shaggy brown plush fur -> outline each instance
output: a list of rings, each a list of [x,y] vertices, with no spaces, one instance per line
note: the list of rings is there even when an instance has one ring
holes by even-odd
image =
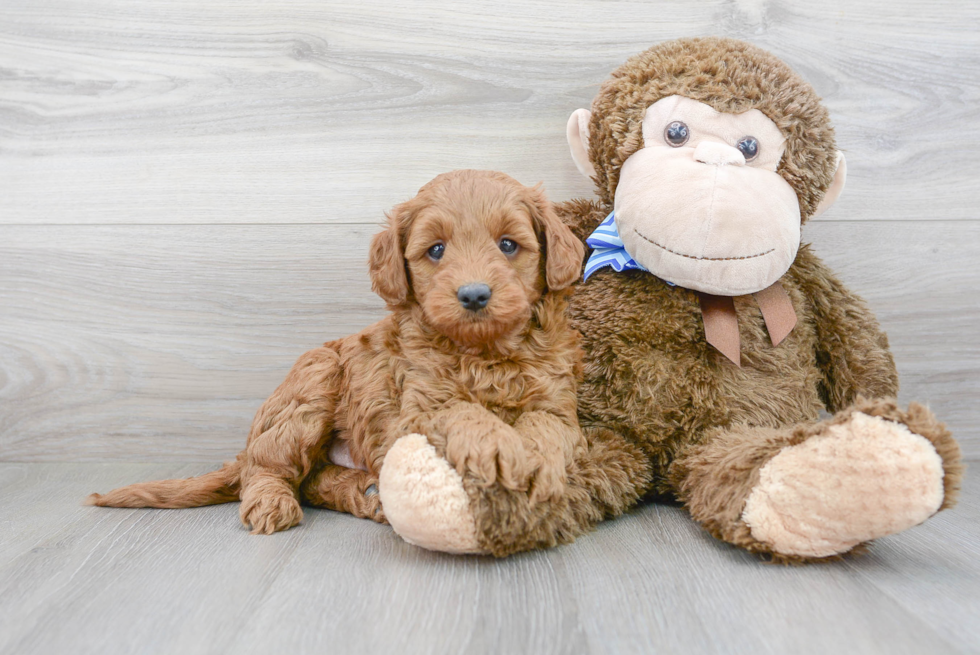
[[[706,342],[697,292],[672,287],[647,272],[600,269],[576,289],[569,308],[573,326],[582,333],[586,356],[584,381],[579,390],[579,417],[588,440],[597,452],[616,453],[616,460],[604,466],[630,478],[624,489],[629,498],[666,493],[684,501],[694,517],[717,537],[785,563],[819,559],[780,554],[753,538],[740,516],[762,466],[784,448],[821,433],[829,425],[860,411],[903,424],[932,443],[943,460],[946,508],[953,504],[962,474],[957,443],[929,412],[915,404],[905,414],[888,399],[896,395],[899,381],[886,337],[864,301],[849,291],[804,243],[791,269],[781,279],[799,318],[796,327],[778,347],[773,347],[757,304],[749,297],[735,297],[744,366],[736,367]],[[775,57],[744,42],[714,38],[680,40],[659,45],[627,61],[603,86],[593,104],[589,143],[599,201],[573,200],[557,206],[561,217],[583,241],[612,210],[620,168],[628,157],[642,147],[641,125],[644,109],[659,99],[676,93],[700,101],[726,113],[758,109],[777,124],[788,141],[778,170],[799,197],[803,221],[813,213],[833,178],[837,151],[828,115],[811,87]],[[624,504],[595,501],[596,511],[620,511]],[[823,408],[838,414],[827,423],[815,423]]]
[[[619,516],[639,501],[641,490],[650,482],[642,451],[631,444],[607,436],[598,431],[591,434],[585,445],[578,448],[568,466],[564,493],[547,503],[532,503],[526,494],[509,490],[500,486],[480,487],[472,477],[464,479],[464,486],[470,498],[478,532],[478,538],[481,549],[499,557],[535,548],[545,548],[572,541],[603,519]]]
[[[949,432],[927,408],[913,402],[906,413],[890,400],[867,400],[859,397],[854,405],[824,421],[798,424],[789,429],[758,427],[743,424],[716,430],[706,435],[702,443],[688,446],[669,471],[669,481],[694,518],[716,537],[758,553],[764,553],[772,561],[780,563],[796,563],[840,559],[839,555],[822,558],[807,558],[775,552],[769,545],[755,540],[741,516],[746,501],[759,479],[759,470],[774,456],[785,448],[826,433],[828,427],[847,423],[856,412],[879,417],[907,426],[911,432],[926,438],[936,449],[942,459],[945,472],[943,509],[954,506],[963,470],[959,448]]]
[[[197,478],[136,484],[89,498],[93,505],[134,507],[188,507],[241,499],[241,520],[256,533],[270,533],[296,525],[303,518],[299,500],[381,521],[385,520],[376,494],[371,494],[388,448],[402,435],[421,432],[462,475],[486,530],[485,549],[501,554],[532,544],[572,538],[601,516],[591,498],[621,511],[616,500],[629,494],[601,491],[628,477],[614,468],[602,473],[589,468],[593,451],[585,444],[576,417],[576,385],[582,369],[579,337],[568,328],[566,290],[579,274],[584,248],[560,221],[540,190],[527,188],[501,173],[460,171],[440,176],[390,214],[388,228],[372,240],[370,267],[373,285],[392,310],[387,318],[355,335],[328,343],[301,356],[284,382],[257,412],[245,451],[223,469]],[[478,311],[465,310],[456,294],[461,285],[485,281],[493,291],[488,306]],[[332,439],[348,439],[352,458],[368,470],[350,470],[329,463],[326,452]],[[585,476],[588,484],[566,498],[564,491],[568,476],[576,483]],[[505,236],[518,244],[517,252],[505,255],[499,244]],[[441,259],[430,256],[430,248],[439,242],[446,247]],[[521,516],[489,525],[500,511]],[[547,530],[536,527],[542,522],[559,527]]]

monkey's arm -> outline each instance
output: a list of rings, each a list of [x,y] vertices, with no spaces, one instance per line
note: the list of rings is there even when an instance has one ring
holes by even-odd
[[[875,317],[863,299],[848,290],[810,249],[809,244],[802,245],[790,273],[808,300],[817,333],[817,361],[824,378],[821,391],[829,411],[836,412],[852,404],[858,395],[870,398],[896,397],[898,390],[898,376],[885,333],[881,329]]]
[[[586,238],[598,227],[607,214],[595,201],[584,199],[574,199],[554,204],[555,211],[565,225],[569,227],[578,239],[584,243]]]

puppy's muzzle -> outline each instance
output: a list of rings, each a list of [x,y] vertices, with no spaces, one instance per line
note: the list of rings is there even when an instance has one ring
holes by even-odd
[[[490,287],[484,283],[472,283],[460,287],[457,292],[457,297],[462,306],[469,311],[478,311],[484,308],[488,303],[492,293]]]

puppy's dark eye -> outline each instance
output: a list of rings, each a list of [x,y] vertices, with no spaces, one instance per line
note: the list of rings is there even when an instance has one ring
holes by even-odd
[[[518,249],[518,244],[512,240],[507,238],[503,238],[505,239],[501,239],[498,245],[499,249],[505,254],[510,255],[514,254]]]
[[[441,243],[436,243],[430,247],[427,251],[427,255],[433,260],[438,260],[442,258],[444,254],[445,250],[445,245]]]
[[[736,148],[741,151],[746,161],[750,161],[754,159],[758,156],[760,149],[760,145],[755,137],[747,136],[739,140],[736,145]]]
[[[665,128],[664,137],[667,143],[673,147],[679,147],[685,144],[690,139],[690,132],[688,126],[684,123],[680,121],[673,121]]]

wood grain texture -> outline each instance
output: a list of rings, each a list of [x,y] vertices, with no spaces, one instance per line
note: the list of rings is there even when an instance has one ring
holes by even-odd
[[[353,333],[385,315],[381,300],[370,292],[365,263],[369,238],[376,228],[358,225],[295,225],[287,226],[0,226],[0,448],[0,461],[200,461],[231,457],[242,447],[254,412],[284,377],[297,356],[325,341]],[[976,402],[980,389],[980,309],[970,295],[980,284],[980,222],[815,222],[805,227],[805,237],[850,286],[867,298],[890,336],[902,379],[901,399],[927,402],[952,427],[970,456],[980,456]]]
[[[371,293],[366,273],[367,243],[373,228],[362,226],[148,226],[0,228],[6,237],[0,247],[0,301],[5,311],[0,326],[0,393],[3,404],[0,420],[4,459],[93,460],[176,461],[215,459],[238,451],[259,403],[270,394],[302,352],[365,327],[383,315],[383,303]]]
[[[198,474],[233,454],[242,446],[252,415],[299,354],[325,340],[352,333],[384,315],[365,275],[367,244],[384,212],[439,172],[466,167],[505,170],[527,184],[542,180],[554,200],[591,194],[568,156],[563,130],[569,112],[589,104],[600,82],[626,58],[665,38],[715,34],[745,38],[776,53],[813,83],[830,108],[849,167],[848,189],[829,214],[805,228],[805,236],[847,284],[866,297],[888,331],[902,377],[902,401],[925,400],[950,424],[970,457],[980,457],[980,302],[980,3],[951,0],[840,0],[483,1],[148,0],[0,0],[0,462],[0,479],[0,653],[444,653],[968,653],[980,644],[980,484],[969,474],[962,504],[913,530],[878,542],[867,557],[827,566],[773,568],[706,536],[677,507],[646,505],[568,546],[500,561],[435,555],[406,545],[385,526],[313,509],[300,528],[270,537],[252,537],[239,525],[236,504],[182,511],[110,510],[79,506],[85,494],[135,481]]]
[[[70,526],[91,518],[91,512],[81,502],[90,493],[117,486],[120,479],[143,480],[165,477],[186,477],[203,473],[214,467],[200,464],[98,464],[83,466],[57,465],[33,466],[0,464],[0,497],[4,498],[0,513],[0,562],[5,562],[29,553],[37,555],[45,551],[63,552],[69,543],[52,542],[49,547],[38,547],[38,543],[47,542]],[[0,575],[0,589],[10,591],[11,578]]]
[[[645,505],[566,546],[500,560],[429,553],[403,542],[386,526],[323,510],[308,510],[302,526],[273,536],[251,536],[238,524],[237,504],[187,510],[118,510],[77,506],[87,491],[162,475],[187,475],[204,471],[206,465],[60,464],[0,464],[0,491],[20,494],[0,509],[0,653],[27,655],[63,652],[106,655],[145,653],[422,653],[596,654],[603,653],[768,653],[937,654],[975,652],[980,633],[975,617],[980,609],[980,483],[969,477],[961,505],[908,532],[879,540],[868,555],[845,562],[801,567],[769,567],[746,553],[712,539],[675,506]]]
[[[873,585],[942,635],[945,641],[965,652],[977,652],[980,641],[975,631],[980,610],[980,575],[975,566],[980,559],[980,542],[967,531],[957,529],[957,525],[980,526],[980,489],[975,472],[977,463],[973,462],[965,486],[965,492],[948,520],[937,520],[911,531],[901,538],[881,540],[867,556],[848,562],[849,574],[857,574],[865,582]],[[941,555],[932,548],[941,543],[943,551]],[[934,599],[942,599],[941,603],[934,603]]]
[[[384,211],[437,173],[456,168],[500,168],[531,184],[542,179],[556,200],[590,193],[590,184],[577,174],[564,144],[564,124],[572,110],[589,104],[600,82],[627,57],[667,38],[715,34],[746,38],[776,53],[812,82],[830,107],[850,169],[848,190],[829,220],[909,220],[974,219],[980,196],[980,68],[980,4],[943,0],[924,6],[913,0],[765,0],[659,1],[443,2],[195,1],[50,0],[45,2],[6,1],[0,18],[0,222],[22,224],[375,222]]]
[[[183,476],[205,472],[208,466],[173,466],[167,471],[145,466],[115,467],[111,478],[103,465],[87,476],[87,489],[78,484],[77,467],[24,468],[25,477],[66,475],[72,483],[46,482],[47,491],[12,508],[4,505],[4,518],[18,535],[20,529],[44,527],[45,536],[35,539],[30,550],[10,559],[0,570],[0,598],[4,598],[0,632],[0,653],[74,653],[211,652],[197,640],[209,625],[216,638],[236,631],[236,619],[261,599],[298,542],[307,535],[284,533],[282,540],[248,541],[248,531],[239,524],[236,505],[223,506],[216,511],[162,512],[93,512],[79,503],[92,488],[116,485],[119,479],[144,479],[147,475]],[[54,519],[52,513],[63,513],[66,506],[72,509],[72,520]],[[50,491],[62,492],[54,500]]]

